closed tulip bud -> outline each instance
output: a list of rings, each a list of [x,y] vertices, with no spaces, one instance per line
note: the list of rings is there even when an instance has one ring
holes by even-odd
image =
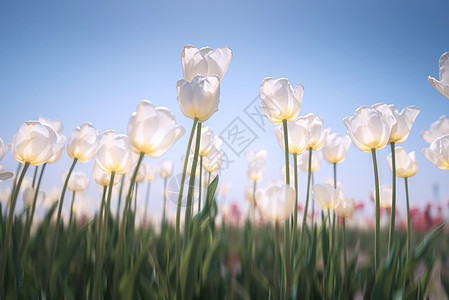
[[[312,173],[317,171],[320,168],[323,157],[323,153],[320,151],[314,151],[312,155],[311,168],[310,168]],[[298,157],[298,167],[304,172],[308,172],[309,166],[309,152],[307,151]]]
[[[418,171],[417,159],[416,161],[415,151],[413,151],[408,154],[403,147],[395,147],[396,169],[396,176],[402,178],[409,178],[415,176]],[[392,154],[390,153],[387,158],[387,161],[391,171],[392,169]]]
[[[95,155],[97,147],[100,137],[100,133],[96,130],[92,124],[86,122],[81,126],[74,129],[71,135],[67,144],[67,151],[69,158],[76,159],[80,162],[84,163],[89,161],[93,159]]]
[[[13,155],[17,161],[24,164],[28,162],[30,165],[37,166],[41,165],[47,162],[54,154],[60,150],[63,145],[57,143],[57,137],[55,132],[51,127],[44,125],[36,121],[28,121],[21,125],[18,131],[14,136],[11,145]]]
[[[331,133],[327,135],[325,145],[323,151],[324,157],[330,164],[339,163],[344,161],[348,151],[351,141],[348,135],[342,136],[335,133]]]
[[[429,76],[428,80],[432,87],[436,89],[438,92],[449,100],[449,52],[446,52],[440,57],[439,62],[439,77],[440,81],[439,81],[434,78]]]
[[[110,183],[110,180],[111,174],[104,171],[100,168],[96,162],[94,162],[93,173],[93,177],[95,182],[99,185],[108,187]],[[114,178],[114,183],[112,184],[116,185],[121,180],[121,176],[117,174]]]
[[[347,217],[351,217],[354,214],[355,210],[355,203],[354,199],[350,198],[344,198],[346,199],[342,199],[338,204],[335,209],[337,216],[347,218]]]
[[[383,208],[387,209],[392,207],[392,187],[387,185],[382,185],[384,186],[380,186],[380,207]]]
[[[31,187],[29,187],[25,189],[23,193],[23,202],[25,206],[29,208],[32,207],[35,195],[35,189]],[[36,205],[37,205],[43,202],[45,198],[45,194],[43,191],[39,191],[37,197],[36,201]]]
[[[248,163],[250,164],[253,162],[255,162],[264,163],[266,158],[267,152],[266,150],[260,150],[254,149],[245,153],[245,157]]]
[[[146,170],[145,171],[146,176],[145,179],[146,182],[152,182],[156,179],[157,173],[157,168],[155,166],[147,164],[142,164],[144,165]]]
[[[2,159],[8,151],[10,148],[11,144],[6,144],[6,146],[1,138],[0,139],[0,162]]]
[[[317,150],[321,149],[324,145],[327,136],[330,130],[331,129],[324,129],[323,124],[323,120],[319,117],[312,113],[310,113],[303,117],[307,122],[307,124],[309,132],[309,143],[307,147],[308,148],[312,148],[312,150]]]
[[[220,169],[225,157],[225,153],[221,150],[216,148],[211,152],[211,154],[203,158],[203,169],[207,172],[211,173],[218,172]]]
[[[314,201],[318,203],[318,204],[322,210],[327,210],[334,209],[339,203],[343,197],[343,191],[340,187],[334,188],[334,186],[329,184],[314,184],[313,189]]]
[[[4,172],[3,173],[4,169],[0,164],[0,182],[7,180],[8,180],[14,177],[14,173],[10,172]]]
[[[68,182],[67,189],[74,192],[78,192],[86,190],[89,184],[90,180],[88,176],[84,172],[80,171],[73,171],[71,175]],[[67,176],[68,172],[65,172],[63,176],[63,182],[64,182]]]
[[[295,193],[294,189],[290,186],[283,183],[277,182],[273,182],[265,189],[261,189],[256,192],[256,201],[262,215],[266,218],[272,221],[282,221],[290,217],[294,211],[295,203]]]
[[[170,178],[173,174],[173,163],[172,161],[164,160],[160,163],[159,168],[159,174],[161,178],[165,179]]]
[[[287,78],[273,79],[275,78],[265,78],[262,82],[260,89],[261,108],[268,120],[276,125],[282,125],[283,120],[290,122],[294,121],[299,114],[302,102],[304,92],[304,88],[302,84],[299,84],[293,89]]]
[[[418,107],[414,106],[410,106],[406,107],[399,113],[397,107],[394,105],[388,105],[380,103],[373,105],[373,108],[379,111],[388,116],[392,116],[395,120],[395,122],[391,129],[389,143],[393,142],[396,144],[403,143],[407,139],[409,135],[414,122],[416,118],[420,111]]]
[[[309,144],[310,140],[310,136],[308,124],[308,119],[301,117],[291,122],[287,123],[288,131],[288,146],[289,154],[295,154],[299,155],[303,153],[307,148]],[[285,153],[284,129],[283,126],[278,126],[275,130],[276,136],[280,146]]]
[[[449,135],[445,135],[438,138],[433,141],[429,148],[423,148],[422,152],[426,158],[430,161],[438,168],[442,170],[449,170]]]
[[[199,152],[199,156],[206,156],[210,154],[214,148],[212,147],[220,147],[222,142],[222,139],[218,136],[214,136],[214,131],[210,128],[206,126],[202,126],[201,133]],[[191,151],[194,155],[196,147],[195,143],[192,143],[191,150]],[[196,142],[196,132],[195,130],[194,135],[192,140]]]
[[[449,134],[449,119],[447,116],[443,115],[436,121],[432,123],[430,129],[422,132],[421,136],[424,140],[426,142],[430,144],[437,138],[444,135]]]
[[[214,75],[218,76],[221,82],[230,64],[232,57],[232,49],[225,47],[214,49],[206,47],[199,49],[187,44],[183,49],[181,56],[182,68],[184,80],[191,82],[196,75],[201,75],[205,76]]]
[[[98,145],[96,153],[96,157],[95,161],[100,169],[107,173],[125,174],[129,172],[135,161],[136,155],[133,153],[129,143],[128,137],[125,135],[121,135],[112,130],[107,130],[103,135]]]
[[[391,130],[396,120],[390,115],[385,115],[375,109],[362,106],[356,110],[353,116],[344,118],[344,123],[348,130],[349,136],[356,147],[365,152],[371,153],[372,149],[379,150],[383,149],[389,141]]]
[[[217,75],[208,76],[196,75],[191,82],[184,80],[179,80],[176,85],[178,94],[178,104],[183,114],[187,117],[193,120],[197,118],[200,123],[204,122],[210,118],[218,109],[220,93],[220,79]]]
[[[249,164],[248,169],[248,176],[251,182],[257,182],[261,181],[264,175],[265,171],[265,165],[262,163],[257,162],[253,162]]]
[[[55,131],[56,135],[56,144],[59,144],[61,147],[59,151],[55,152],[53,156],[46,162],[48,163],[53,163],[59,160],[64,152],[64,148],[66,139],[65,135],[62,133],[63,125],[61,121],[47,119],[39,116],[38,121],[43,125],[45,125],[50,127]]]
[[[138,105],[136,112],[133,113],[129,120],[128,127],[128,137],[134,151],[138,154],[143,152],[146,156],[155,157],[159,157],[166,153],[171,146],[183,135],[185,131],[183,127],[177,124],[174,116],[168,109],[161,107],[154,107],[148,100],[142,100]]]

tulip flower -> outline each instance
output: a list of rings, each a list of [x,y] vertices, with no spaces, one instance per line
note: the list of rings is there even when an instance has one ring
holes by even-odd
[[[249,165],[250,164],[254,162],[263,163],[265,163],[267,152],[266,150],[260,150],[254,149],[245,153],[245,157]]]
[[[343,196],[343,192],[340,187],[334,188],[334,186],[330,184],[315,184],[313,187],[314,202],[315,200],[322,210],[328,211],[335,208],[339,203]]]
[[[343,200],[342,198],[335,208],[335,213],[336,211],[337,216],[344,218],[350,217],[354,214],[355,210],[355,203],[354,199],[350,198],[344,198]]]
[[[278,182],[279,183],[273,182],[265,189],[259,189],[256,193],[256,201],[262,215],[275,223],[275,258],[274,269],[275,295],[279,295],[279,250],[280,246],[279,233],[279,221],[287,220],[292,214],[295,207],[295,190],[289,185]],[[286,247],[289,247],[287,240],[283,242],[287,244]]]
[[[29,187],[25,189],[23,193],[23,202],[25,206],[25,207],[30,208],[33,206],[34,198],[36,190],[36,189],[32,187]],[[37,203],[41,203],[43,202],[45,198],[45,194],[43,191],[39,191],[37,199]]]
[[[260,89],[261,108],[268,120],[276,125],[282,125],[284,119],[287,122],[291,122],[295,120],[299,114],[304,92],[304,88],[302,84],[299,84],[293,89],[287,78],[273,79],[275,78],[265,78],[262,82]]]
[[[378,104],[373,105],[373,108],[379,111],[386,116],[392,116],[396,122],[392,127],[389,140],[389,143],[391,147],[392,159],[392,186],[393,192],[392,197],[392,209],[390,225],[389,248],[391,250],[393,245],[394,239],[395,216],[396,208],[396,169],[395,146],[396,144],[403,143],[409,135],[412,126],[420,110],[414,106],[410,106],[403,109],[401,113],[399,113],[397,107],[394,105]]]
[[[86,122],[82,125],[74,129],[71,135],[67,144],[67,152],[70,158],[75,159],[80,162],[84,163],[89,161],[93,159],[95,155],[96,150],[100,137],[100,133],[96,130],[92,124]]]
[[[216,147],[220,147],[223,140],[219,137],[214,135],[214,131],[210,128],[206,126],[202,126],[202,130],[201,133],[199,150],[198,155],[201,156],[207,156],[211,153],[214,148],[214,146]],[[191,151],[194,155],[196,146],[192,144]],[[196,140],[196,132],[193,137],[194,140]]]
[[[8,151],[10,148],[11,144],[6,144],[6,146],[1,138],[0,139],[0,162],[2,159]]]
[[[211,173],[218,172],[220,169],[225,157],[225,155],[224,151],[219,149],[215,149],[209,156],[205,157],[204,158],[203,168],[207,173]]]
[[[135,153],[139,154],[144,153],[145,156],[155,157],[159,157],[166,153],[171,146],[183,135],[185,131],[183,127],[179,125],[176,125],[176,121],[173,115],[168,109],[161,107],[155,107],[147,100],[142,100],[138,105],[136,112],[133,113],[129,120],[128,127],[128,133],[129,141]]]
[[[159,175],[162,179],[166,179],[170,178],[173,174],[173,163],[172,161],[164,160],[160,163],[159,168]]]
[[[381,208],[388,209],[392,207],[392,195],[393,193],[392,188],[391,186],[383,185],[381,186],[380,187],[380,206]]]
[[[214,75],[208,76],[196,75],[191,82],[184,80],[179,80],[176,85],[178,96],[178,104],[183,114],[187,117],[193,120],[197,120],[198,123],[202,123],[208,120],[218,109],[220,93],[220,78]]]
[[[449,134],[440,137],[434,140],[431,144],[429,148],[422,149],[422,152],[426,158],[434,164],[438,168],[442,170],[449,170]]]
[[[443,115],[436,121],[432,123],[430,129],[422,132],[421,135],[424,141],[430,144],[436,139],[441,136],[448,134],[449,134],[449,119],[447,116]]]
[[[68,185],[67,189],[74,192],[80,192],[86,190],[90,181],[90,179],[87,175],[87,174],[81,171],[76,172],[76,170],[69,179]],[[63,176],[63,182],[65,181],[68,173],[67,171]]]
[[[248,176],[251,182],[255,183],[261,181],[264,175],[265,171],[265,165],[261,163],[255,162],[254,162],[248,165]]]
[[[379,250],[380,242],[380,195],[376,151],[384,148],[389,141],[392,129],[396,122],[395,118],[391,115],[384,114],[376,109],[363,106],[356,110],[353,116],[344,118],[344,123],[348,130],[349,136],[356,147],[365,152],[372,154],[375,178],[376,196],[376,210],[375,243],[375,256],[374,254],[375,261],[374,265],[376,270],[379,262],[380,256]]]
[[[96,161],[94,162],[93,171],[93,177],[95,182],[99,185],[104,187],[108,187],[110,182],[111,173],[108,173],[102,170],[98,165]],[[116,176],[115,175],[113,184],[115,185],[119,183],[121,181],[121,177],[120,176]]]
[[[317,171],[321,166],[322,158],[323,160],[323,155],[322,151],[315,151],[311,157],[310,172],[313,173]],[[309,170],[309,159],[310,155],[309,152],[304,152],[303,154],[298,157],[298,167],[304,172],[308,172]]]
[[[206,47],[199,49],[187,44],[183,49],[181,57],[183,76],[185,81],[191,82],[196,75],[201,75],[205,76],[214,75],[218,76],[221,82],[230,64],[232,57],[232,49],[225,47],[214,49]]]
[[[331,133],[327,135],[323,151],[324,158],[331,164],[336,164],[340,163],[344,161],[348,151],[351,141],[348,135],[342,136],[336,133]]]
[[[396,161],[396,173],[397,177],[403,178],[407,178],[415,176],[417,174],[418,170],[417,159],[416,161],[415,151],[411,151],[408,155],[403,147],[395,147]],[[392,171],[392,154],[388,154],[387,161],[390,168]]]
[[[446,52],[440,57],[439,62],[439,77],[440,81],[439,81],[434,78],[429,76],[428,80],[432,87],[449,100],[449,52]]]
[[[38,166],[47,162],[54,154],[60,150],[63,145],[57,143],[57,136],[55,131],[51,127],[44,125],[36,121],[28,121],[21,125],[18,131],[14,136],[11,145],[13,155],[16,160],[23,164],[28,163],[33,166]]]
[[[100,141],[96,152],[95,161],[99,168],[105,172],[109,174],[113,173],[118,174],[125,174],[129,172],[135,160],[135,156],[130,146],[128,137],[124,135],[117,134],[114,130],[107,130],[103,135]]]
[[[308,119],[304,117],[301,117],[287,124],[288,132],[288,146],[289,154],[297,155],[301,155],[307,148],[310,141],[310,137]],[[283,151],[285,152],[284,131],[282,126],[278,126],[275,131],[277,139]]]
[[[56,143],[61,145],[61,149],[54,154],[47,162],[48,163],[52,163],[58,161],[61,157],[64,151],[64,147],[66,139],[65,135],[62,133],[63,125],[61,121],[52,120],[41,117],[39,117],[38,120],[42,125],[45,125],[50,127],[55,131],[57,139],[56,138]]]
[[[14,173],[10,172],[3,172],[4,170],[3,166],[0,165],[0,182],[2,182],[10,179],[14,177]]]

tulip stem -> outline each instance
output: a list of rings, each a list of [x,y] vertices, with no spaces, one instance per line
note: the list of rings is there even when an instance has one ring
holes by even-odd
[[[252,215],[252,221],[255,226],[256,214],[256,195],[257,183],[255,180],[253,183],[253,198]]]
[[[282,120],[283,126],[285,150],[284,152],[285,152],[286,176],[286,184],[288,185],[290,184],[290,180],[289,161],[289,152],[288,135],[288,131],[287,120],[285,119]]]
[[[395,143],[391,141],[390,146],[391,144],[392,164],[392,177],[393,175],[392,182],[392,204],[390,220],[389,245],[389,253],[391,250],[393,245],[394,239],[395,220],[396,208],[396,168],[395,147]]]
[[[346,217],[342,217],[343,235],[343,240],[344,258],[344,274],[346,274],[347,259],[346,242]]]
[[[146,221],[146,219],[148,207],[150,196],[151,186],[151,182],[147,182],[147,186],[145,202],[144,214],[143,218],[142,225],[145,225]]]
[[[308,206],[309,202],[310,190],[310,186],[312,174],[311,169],[312,160],[312,156],[313,152],[312,147],[310,147],[309,150],[308,172],[307,190],[306,197],[306,201],[304,209],[302,226],[301,231],[300,241],[300,245],[302,245],[304,238],[306,225],[307,215]]]
[[[75,200],[75,196],[76,192],[74,191],[72,191],[72,197],[70,210],[69,221],[67,232],[71,232],[70,231],[72,225],[73,213],[73,208]]]
[[[30,217],[27,223],[25,228],[24,235],[23,234],[19,253],[19,258],[21,259],[26,246],[27,241],[29,237],[30,233],[31,226],[33,222],[36,205],[37,200],[40,186],[43,175],[46,165],[46,163],[44,163],[41,169],[41,171],[38,179],[36,188],[34,192],[33,202]]]
[[[163,193],[164,193],[163,198],[163,212],[162,221],[162,225],[164,225],[166,221],[166,209],[167,203],[166,205],[167,199],[167,185],[168,179],[166,178],[164,178]]]
[[[112,299],[118,299],[119,277],[120,268],[121,262],[121,258],[124,240],[126,220],[126,217],[128,212],[128,208],[130,208],[130,204],[132,196],[133,187],[137,176],[138,170],[140,166],[145,155],[145,153],[141,152],[132,176],[131,181],[126,198],[126,200],[122,214],[122,218],[120,224],[119,235],[116,252],[116,256],[115,260],[113,281],[112,286],[113,284],[113,290]]]
[[[195,118],[192,127],[186,151],[181,179],[179,190],[177,208],[176,220],[175,239],[175,253],[176,277],[179,278],[180,258],[180,220],[182,200],[185,179],[189,156],[194,133],[198,122],[198,118]]]
[[[100,243],[100,239],[102,227],[102,223],[105,206],[105,203],[107,191],[108,186],[104,186],[103,189],[102,197],[101,201],[100,208],[99,216],[97,216],[97,238],[96,249],[95,258],[96,262],[95,264],[95,268],[98,269],[99,265],[99,259]]]
[[[202,170],[203,162],[203,156],[200,156],[200,165],[199,182],[199,194],[198,209],[198,213],[200,212],[201,208],[201,200],[202,192],[201,194],[202,184],[202,178],[203,168]]]
[[[287,286],[289,284],[291,263],[290,260],[291,259],[290,254],[290,249],[291,247],[290,242],[291,242],[289,230],[290,226],[289,221],[290,218],[286,218],[284,228],[284,240],[285,254],[286,264],[282,264],[286,266],[287,279],[286,277]],[[289,154],[288,133],[288,129],[287,120],[283,118],[282,122],[283,126],[284,138],[285,157],[286,171],[286,184],[290,186]]]
[[[406,177],[404,178],[405,184],[406,197],[407,211],[407,258],[409,257],[411,249],[411,227],[410,210],[409,197],[408,182],[408,178]]]
[[[275,222],[275,255],[274,260],[275,258],[274,267],[274,282],[275,288],[274,295],[274,299],[280,299],[280,289],[279,262],[279,250],[280,246],[279,233],[279,224],[277,220]]]
[[[17,201],[19,190],[26,172],[30,164],[26,162],[23,168],[20,176],[16,186],[12,195],[11,202],[9,208],[9,212],[8,221],[4,238],[3,242],[3,246],[0,265],[0,273],[1,271],[0,282],[3,287],[4,282],[4,278],[7,260],[8,250],[10,242],[10,237],[12,229],[12,226],[14,215],[15,206]]]
[[[74,158],[64,183],[59,202],[58,207],[58,211],[55,228],[50,246],[50,252],[48,270],[48,277],[46,280],[46,284],[44,285],[45,289],[44,291],[47,291],[51,275],[52,267],[54,259],[57,249],[57,245],[59,237],[62,210],[64,198],[70,177],[76,164],[78,160],[77,158]]]
[[[199,150],[200,146],[201,136],[202,123],[198,123],[196,137],[195,149],[193,159],[190,175],[188,192],[187,197],[187,201],[185,215],[185,230],[187,240],[190,234],[190,227],[189,229],[191,219],[192,207],[192,201],[195,183],[195,177],[196,169],[198,161]]]
[[[374,261],[375,273],[377,273],[377,269],[379,262],[380,252],[379,254],[380,238],[380,194],[379,183],[378,170],[376,153],[376,149],[373,148],[371,151],[373,160],[374,172],[375,180],[376,200],[375,207],[376,205],[376,210],[375,233],[375,242],[374,257]]]
[[[294,173],[295,194],[295,201],[294,216],[293,223],[292,242],[291,246],[292,248],[291,253],[292,257],[291,260],[293,263],[294,252],[295,254],[296,242],[297,228],[298,208],[298,177],[297,158],[297,153],[293,154],[294,164],[293,163]]]
[[[120,209],[122,197],[124,182],[125,176],[123,175],[121,179],[120,188],[119,190],[118,201],[116,215],[117,223],[120,219]]]
[[[104,207],[105,211],[103,225],[100,232],[100,237],[101,241],[99,255],[99,263],[95,271],[94,294],[93,292],[94,298],[92,299],[101,299],[100,295],[101,291],[101,281],[103,264],[106,238],[109,219],[111,198],[114,182],[115,172],[113,171],[110,175],[110,179],[108,191],[107,202],[106,206]],[[136,169],[139,167],[137,165]]]

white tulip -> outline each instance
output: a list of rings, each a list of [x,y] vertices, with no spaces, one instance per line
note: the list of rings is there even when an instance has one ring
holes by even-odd
[[[324,157],[330,164],[339,163],[343,162],[345,160],[351,141],[349,135],[342,136],[336,133],[331,133],[327,135],[323,151]]]
[[[54,154],[47,162],[48,163],[53,163],[59,160],[64,152],[64,148],[66,139],[65,135],[62,133],[63,125],[61,121],[47,119],[39,116],[38,121],[42,124],[51,127],[55,132],[57,137],[56,142],[56,143],[61,145],[61,149]]]
[[[309,125],[308,118],[301,117],[291,122],[287,123],[288,140],[288,144],[289,154],[295,154],[299,155],[303,153],[307,148],[311,140],[310,138]],[[275,130],[276,136],[279,144],[285,153],[284,126],[277,126]]]
[[[73,171],[70,177],[68,182],[67,189],[71,191],[78,192],[86,190],[89,184],[90,180],[86,173],[85,173],[81,171]],[[68,171],[63,174],[63,181],[64,183],[66,179],[68,174]]]
[[[68,141],[67,146],[67,152],[70,158],[75,159],[75,158],[80,162],[84,163],[89,161],[93,159],[95,155],[97,146],[100,138],[100,134],[91,123],[84,123],[83,125],[78,127],[74,129]]]
[[[277,182],[273,182],[265,189],[261,189],[256,192],[256,201],[262,215],[266,218],[272,221],[282,221],[290,217],[293,213],[295,206],[295,193],[294,188],[290,186],[283,183]]]
[[[422,152],[426,158],[430,161],[438,168],[444,170],[449,170],[449,134],[435,139],[432,143],[429,148],[423,148]]]
[[[320,151],[313,151],[311,163],[311,173],[315,172],[320,168],[323,157],[323,153]],[[302,171],[307,173],[309,168],[309,151],[306,151],[298,157],[298,166]]]
[[[439,77],[440,81],[439,81],[434,78],[429,76],[428,80],[432,87],[434,87],[438,92],[449,100],[449,52],[446,52],[440,57],[439,62]]]
[[[447,116],[443,115],[436,121],[432,123],[430,129],[422,132],[421,136],[424,140],[426,142],[430,144],[437,138],[444,135],[449,134],[449,119]]]
[[[164,160],[159,164],[159,174],[161,178],[165,179],[170,178],[173,174],[173,163],[172,161]]]
[[[329,184],[315,184],[313,187],[313,193],[314,197],[313,198],[315,202],[319,205],[322,210],[326,210],[334,209],[339,203],[343,197],[343,191],[340,187],[334,188],[334,186]]]
[[[0,162],[2,159],[8,151],[10,149],[11,145],[12,144],[6,144],[6,146],[1,138],[0,139]]]
[[[265,166],[263,163],[257,162],[253,162],[248,165],[248,176],[251,182],[257,182],[261,181],[265,173]]]
[[[403,147],[395,147],[396,169],[396,176],[402,178],[409,178],[415,176],[418,171],[417,159],[416,161],[415,151],[413,151],[408,154]],[[390,153],[387,158],[387,161],[391,171],[392,169],[392,154]]]
[[[383,208],[387,209],[392,207],[392,187],[387,185],[384,185],[380,186],[380,207]]]
[[[344,198],[346,199],[342,199],[335,208],[335,213],[336,211],[337,216],[347,218],[347,217],[351,217],[354,214],[355,210],[355,203],[354,199],[350,198]]]
[[[250,164],[254,162],[263,163],[264,163],[267,155],[267,151],[265,150],[260,150],[254,149],[245,153],[245,157],[249,165]]]

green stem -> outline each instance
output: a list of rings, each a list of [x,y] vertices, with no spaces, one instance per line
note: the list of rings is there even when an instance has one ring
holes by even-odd
[[[32,188],[36,187],[35,186],[37,175],[39,166],[35,166],[35,167],[32,183]]]
[[[151,182],[147,182],[146,198],[145,203],[144,213],[143,220],[143,225],[145,225],[147,213],[149,201],[150,195],[151,186]]]
[[[198,209],[198,213],[199,213],[201,209],[201,205],[202,187],[202,183],[203,163],[203,156],[200,156],[200,166],[199,183],[199,194]]]
[[[298,178],[297,157],[297,153],[293,154],[294,164],[293,163],[294,173],[295,194],[295,204],[293,222],[292,240],[291,247],[291,262],[295,263],[294,262],[294,257],[296,246],[297,227],[298,209],[298,192],[299,194],[298,187]]]
[[[275,249],[274,276],[274,282],[275,288],[274,295],[274,299],[280,299],[280,290],[279,261],[279,254],[280,256],[279,246],[280,242],[279,237],[279,224],[277,220],[275,222]]]
[[[22,236],[21,246],[19,252],[19,257],[22,258],[26,245],[28,239],[30,234],[30,230],[33,222],[35,211],[40,186],[45,168],[46,167],[46,163],[45,162],[42,166],[40,174],[38,179],[36,188],[34,194],[33,202],[30,217],[25,229],[25,235]]]
[[[283,122],[284,139],[285,155],[285,159],[286,169],[285,167],[286,173],[286,184],[288,185],[290,184],[290,180],[289,161],[289,154],[288,135],[288,131],[287,120],[285,119],[281,121]]]
[[[133,186],[134,186],[138,171],[139,168],[146,153],[141,152],[132,176],[126,199],[126,200],[122,214],[122,218],[120,224],[119,235],[116,252],[116,256],[115,260],[113,281],[112,286],[113,284],[113,290],[112,299],[118,299],[118,290],[120,282],[119,281],[119,275],[121,262],[121,258],[123,247],[125,231],[126,219],[132,196]]]
[[[405,182],[406,199],[407,209],[407,257],[409,257],[411,249],[411,226],[410,211],[409,198],[408,181],[408,177],[404,178]]]
[[[102,197],[100,207],[99,215],[97,218],[97,239],[95,257],[96,261],[95,264],[95,269],[99,268],[99,259],[100,252],[99,254],[100,248],[100,239],[102,227],[103,216],[105,207],[105,203],[107,190],[108,186],[104,186],[103,189]]]
[[[377,150],[373,149],[371,150],[373,161],[375,179],[376,201],[375,205],[376,207],[376,211],[375,232],[375,239],[374,260],[375,271],[377,274],[377,268],[380,261],[379,260],[380,255],[379,251],[380,241],[380,191],[379,184],[378,169],[377,162],[376,151]]]
[[[1,271],[0,282],[3,287],[4,282],[4,278],[7,260],[8,250],[10,242],[10,237],[12,229],[12,222],[13,224],[15,206],[17,201],[18,194],[24,177],[27,170],[30,164],[26,162],[23,168],[20,176],[16,186],[12,195],[11,202],[9,208],[9,212],[8,221],[4,238],[3,242],[3,246],[0,264],[0,273]],[[4,292],[2,290],[2,295]]]
[[[201,137],[202,123],[198,123],[196,135],[196,139],[195,148],[192,165],[190,175],[188,192],[187,197],[187,201],[185,215],[185,226],[186,238],[188,239],[190,234],[190,230],[189,228],[191,219],[192,207],[192,202],[195,182],[195,178],[196,168],[198,163],[198,159]]]
[[[287,276],[286,280],[287,286],[289,285],[291,264],[290,261],[290,252],[291,242],[289,230],[290,226],[289,221],[290,218],[286,218],[284,228],[284,238],[285,256],[286,264],[285,262]],[[284,138],[285,157],[286,173],[286,184],[290,186],[290,177],[289,154],[288,133],[288,129],[287,120],[283,118],[282,122],[283,126]]]
[[[44,285],[45,289],[44,291],[47,291],[49,282],[51,276],[51,272],[55,254],[56,254],[58,241],[60,232],[61,217],[64,198],[70,177],[76,164],[78,160],[77,158],[74,158],[64,183],[59,202],[58,206],[58,210],[55,228],[52,238],[50,246],[50,253],[47,273],[48,277],[46,280],[46,284]]]
[[[346,227],[345,223],[346,218],[344,217],[342,218],[343,232],[343,237],[344,259],[344,274],[346,274],[347,260],[346,242]]]
[[[253,224],[255,224],[256,208],[256,200],[255,196],[256,196],[257,183],[255,180],[253,183],[253,197],[252,214],[252,218]]]
[[[75,200],[75,196],[76,192],[74,191],[72,191],[72,198],[70,210],[69,221],[67,232],[71,232],[70,231],[72,225],[73,213],[73,208]]]
[[[303,214],[303,219],[301,231],[300,241],[300,245],[302,245],[304,238],[305,233],[305,229],[307,225],[306,220],[307,222],[307,214],[309,201],[310,191],[310,186],[312,174],[311,170],[312,158],[312,147],[310,147],[309,150],[308,172],[307,190],[306,197],[306,201]]]
[[[176,274],[177,279],[179,277],[180,259],[180,221],[181,211],[182,199],[187,168],[189,155],[190,153],[192,141],[196,126],[198,122],[198,118],[195,118],[192,126],[186,151],[181,179],[179,190],[177,208],[176,218],[175,239],[175,250]]]
[[[125,177],[125,175],[122,175],[120,186],[118,198],[117,208],[116,215],[117,222],[119,221],[120,211],[122,196],[124,183]]]
[[[136,181],[135,185],[134,194],[134,201],[133,218],[133,225],[135,225],[136,216],[137,210],[137,204],[138,188],[138,184]],[[132,227],[135,228],[135,226]]]
[[[103,264],[106,238],[108,225],[110,210],[110,205],[112,193],[114,182],[115,172],[113,171],[110,175],[110,181],[108,191],[107,203],[105,207],[105,215],[103,225],[101,229],[100,237],[101,241],[99,255],[99,263],[95,271],[94,294],[94,299],[101,299],[100,293],[101,293],[102,286],[101,281]]]
[[[166,178],[164,178],[163,197],[163,209],[162,224],[165,224],[166,220],[166,209],[167,203],[166,205],[167,199],[167,183],[168,179]]]
[[[390,146],[391,144],[392,164],[392,171],[393,175],[392,182],[392,203],[390,224],[389,241],[389,251],[391,251],[394,241],[395,220],[396,208],[396,168],[395,147],[395,143],[391,141]]]

